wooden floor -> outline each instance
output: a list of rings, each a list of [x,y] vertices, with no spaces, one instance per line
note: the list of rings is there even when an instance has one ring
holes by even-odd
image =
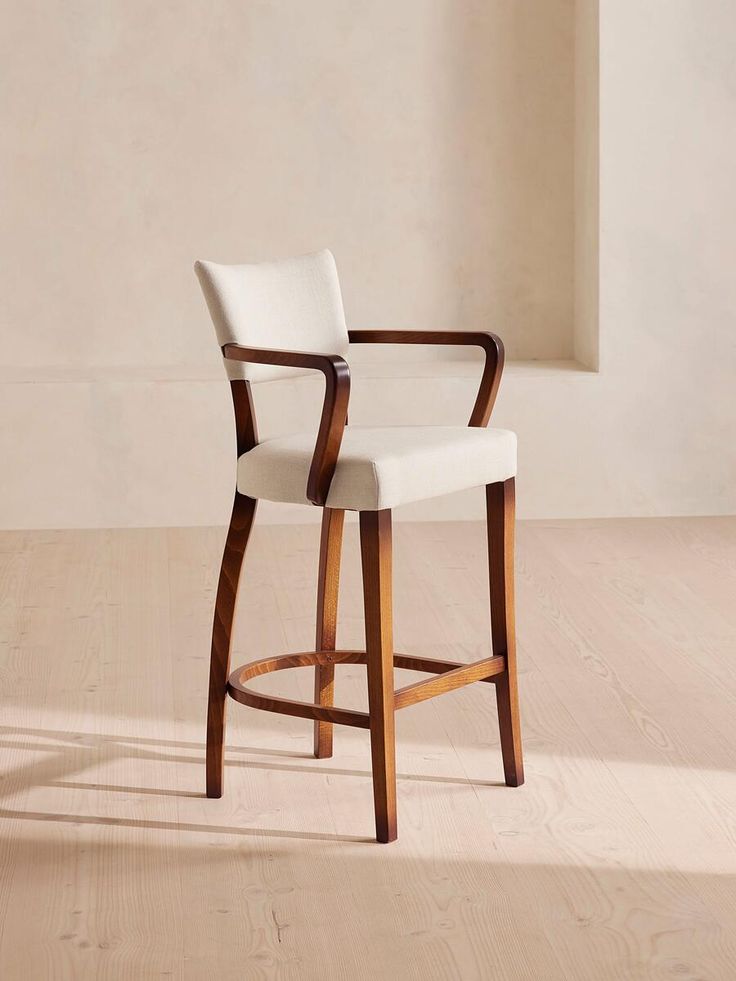
[[[0,537],[0,976],[5,981],[150,979],[480,979],[732,981],[736,967],[736,518],[521,523],[518,538],[518,628],[527,782],[520,790],[503,787],[493,691],[477,684],[398,714],[399,842],[385,847],[374,843],[367,732],[338,728],[333,760],[313,760],[311,723],[230,705],[225,797],[203,798],[208,642],[222,530],[4,533]],[[474,524],[396,524],[396,649],[471,661],[489,651],[484,529]],[[257,527],[244,574],[234,662],[312,646],[318,527]],[[362,645],[362,619],[356,525],[348,529],[338,646]],[[338,701],[350,707],[366,706],[364,667],[337,668]],[[303,669],[265,677],[262,687],[309,700],[313,676]]]

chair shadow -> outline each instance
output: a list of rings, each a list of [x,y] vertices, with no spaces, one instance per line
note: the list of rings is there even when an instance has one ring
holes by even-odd
[[[210,824],[206,825],[184,822],[162,821],[101,816],[28,811],[0,808],[0,819],[7,819],[42,822],[119,827],[165,831],[180,831],[211,834],[222,834],[255,838],[268,837],[366,843],[375,843],[375,839],[370,837],[293,830],[235,827]]]
[[[0,799],[36,787],[53,787],[63,789],[184,798],[207,799],[203,792],[172,788],[142,787],[72,779],[74,774],[89,767],[105,765],[120,759],[129,759],[173,763],[201,763],[204,772],[204,757],[172,752],[177,749],[203,749],[201,744],[183,741],[86,733],[64,730],[44,730],[0,725],[0,746],[44,753],[43,759],[19,766],[5,774]],[[324,833],[236,827],[86,815],[51,813],[0,808],[0,818],[80,824],[95,824],[163,830],[180,830],[210,834],[217,833],[254,837],[265,836],[360,842],[371,842],[372,838]],[[225,766],[259,770],[370,778],[371,771],[328,766],[226,758]],[[398,773],[399,780],[472,786],[504,786],[500,781],[477,781],[470,778]],[[265,755],[298,759],[314,759],[311,754],[241,746],[227,747],[226,753]],[[12,740],[11,736],[21,736],[23,740]]]

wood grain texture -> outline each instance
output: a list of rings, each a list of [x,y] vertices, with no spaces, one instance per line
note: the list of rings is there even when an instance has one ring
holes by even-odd
[[[732,735],[736,700],[736,519],[724,517],[518,522],[516,599],[527,783],[516,791],[504,787],[495,703],[490,682],[472,686],[397,712],[397,777],[402,835],[389,849],[374,846],[369,732],[343,727],[332,760],[314,760],[312,722],[230,706],[227,730],[227,793],[219,800],[204,799],[202,705],[223,530],[206,528],[0,532],[0,976],[3,980],[150,981],[154,978],[311,981],[354,979],[546,981],[730,981],[736,961],[736,778]],[[468,662],[488,654],[488,562],[484,522],[394,523],[396,647],[447,662]],[[255,522],[232,636],[234,662],[313,646],[318,526],[265,526]],[[346,521],[339,624],[341,646],[359,651],[365,646],[358,524]],[[337,668],[339,704],[366,712],[366,669],[358,662]],[[313,667],[259,678],[258,686],[297,699],[311,699]],[[397,688],[421,676],[397,666]]]
[[[325,724],[337,724],[369,729],[369,717],[367,713],[338,708],[332,705],[299,701],[257,691],[244,684],[249,680],[277,671],[300,667],[315,667],[317,671],[343,664],[369,664],[369,657],[366,651],[338,650],[329,649],[320,651],[292,652],[259,659],[236,668],[229,677],[227,691],[234,700],[244,705],[264,711],[310,719],[324,720]],[[506,659],[501,654],[467,664],[395,653],[393,657],[394,666],[414,671],[437,673],[437,677],[408,685],[393,693],[395,711],[479,681],[494,681],[506,672]]]
[[[504,654],[506,659],[506,671],[496,677],[496,693],[504,770],[507,785],[517,787],[524,783],[524,778],[516,658],[516,639],[514,589],[515,511],[515,479],[488,485],[486,491],[492,646],[494,654]]]
[[[223,358],[244,362],[287,366],[321,371],[325,378],[325,394],[320,422],[308,478],[306,496],[315,505],[321,506],[325,504],[337,461],[347,417],[350,389],[350,372],[345,360],[337,355],[254,348],[231,343],[222,347]]]
[[[443,674],[447,672],[453,672],[470,666],[469,662],[452,661],[440,658],[394,652],[394,666],[405,670]],[[495,669],[490,670],[487,677],[482,677],[475,680],[494,683],[496,676]]]
[[[223,743],[232,630],[236,607],[241,567],[256,513],[257,501],[236,493],[221,564],[212,629],[207,724],[206,790],[208,798],[222,797],[224,767]]]
[[[224,731],[232,629],[236,610],[239,580],[243,560],[256,512],[257,501],[239,494],[236,489],[232,511],[221,563],[210,644],[210,669],[207,718],[206,790],[208,798],[222,797],[224,773]],[[257,425],[250,383],[244,380],[230,380],[236,431],[236,452],[239,457],[258,443]]]
[[[374,512],[361,512],[359,517],[362,561],[368,691],[371,743],[372,769],[377,841],[384,843],[394,841],[397,837],[394,696],[393,633],[392,622],[392,542],[391,513],[388,509]]]
[[[458,666],[427,681],[419,681],[404,687],[396,691],[394,701],[395,710],[407,707],[478,681],[496,678],[506,673],[506,661],[504,655],[498,655],[480,660],[467,665]]]
[[[252,449],[258,442],[258,435],[255,409],[250,382],[245,380],[231,380],[230,383],[234,412],[236,431],[236,451],[238,457]]]
[[[505,351],[503,343],[500,337],[491,332],[467,331],[377,330],[349,330],[349,339],[351,343],[409,344],[461,346],[478,346],[484,351],[485,360],[479,388],[468,425],[472,427],[484,427],[488,424],[498,392],[504,367]]]
[[[369,717],[367,713],[343,709],[330,705],[321,705],[257,692],[244,684],[250,679],[276,671],[305,666],[332,667],[337,663],[366,663],[366,653],[361,651],[349,651],[333,652],[328,650],[320,652],[296,652],[260,659],[236,669],[231,675],[227,686],[229,695],[241,704],[268,712],[324,721],[329,724],[338,724],[363,728],[369,728]]]
[[[318,574],[316,618],[315,651],[334,650],[336,645],[337,618],[341,554],[344,520],[344,510],[323,508]],[[325,707],[334,704],[334,682],[335,672],[333,663],[328,663],[315,668],[315,679],[314,702]],[[316,758],[330,758],[333,751],[333,725],[327,722],[316,721],[314,727],[314,754]]]

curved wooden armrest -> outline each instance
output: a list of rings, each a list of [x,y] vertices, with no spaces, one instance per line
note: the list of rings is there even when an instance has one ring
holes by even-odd
[[[336,355],[245,347],[237,344],[227,344],[222,347],[222,354],[226,359],[250,363],[274,365],[319,370],[324,374],[326,383],[324,403],[307,485],[307,498],[316,505],[324,507],[337,461],[347,416],[350,388],[350,374],[348,365],[342,357]]]
[[[447,345],[468,345],[481,347],[485,353],[485,362],[478,392],[468,425],[472,427],[485,427],[489,421],[498,391],[503,370],[505,356],[503,343],[497,335],[489,332],[388,330],[349,330],[349,339],[351,343],[420,344]]]

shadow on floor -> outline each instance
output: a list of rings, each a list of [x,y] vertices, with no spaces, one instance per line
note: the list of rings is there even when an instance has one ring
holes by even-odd
[[[121,759],[179,764],[201,764],[204,783],[204,747],[198,743],[159,739],[4,726],[0,728],[0,747],[44,754],[43,758],[4,772],[0,792],[0,799],[37,787],[45,787],[142,795],[188,798],[205,798],[205,793],[171,787],[140,787],[69,779],[79,772],[93,767],[99,768]],[[227,747],[225,765],[229,768],[241,768],[350,777],[370,778],[371,771],[334,767],[329,760],[316,763],[310,754],[250,747]],[[478,781],[457,777],[397,773],[398,780],[461,785],[504,786],[496,781]],[[237,758],[242,754],[308,760],[313,763],[287,763],[270,760],[266,762]],[[267,831],[254,832],[236,828],[219,828],[220,832],[238,834],[271,834]],[[213,831],[209,825],[189,825],[186,830]],[[178,750],[198,750],[199,756],[174,751]],[[22,817],[22,812],[14,811],[1,816]],[[321,837],[325,836],[298,833],[297,837]],[[117,819],[100,819],[100,823],[116,823]],[[136,827],[136,822],[122,821],[127,825]],[[75,818],[79,822],[94,820]],[[37,814],[34,819],[44,819]],[[171,823],[170,828],[180,827]]]

